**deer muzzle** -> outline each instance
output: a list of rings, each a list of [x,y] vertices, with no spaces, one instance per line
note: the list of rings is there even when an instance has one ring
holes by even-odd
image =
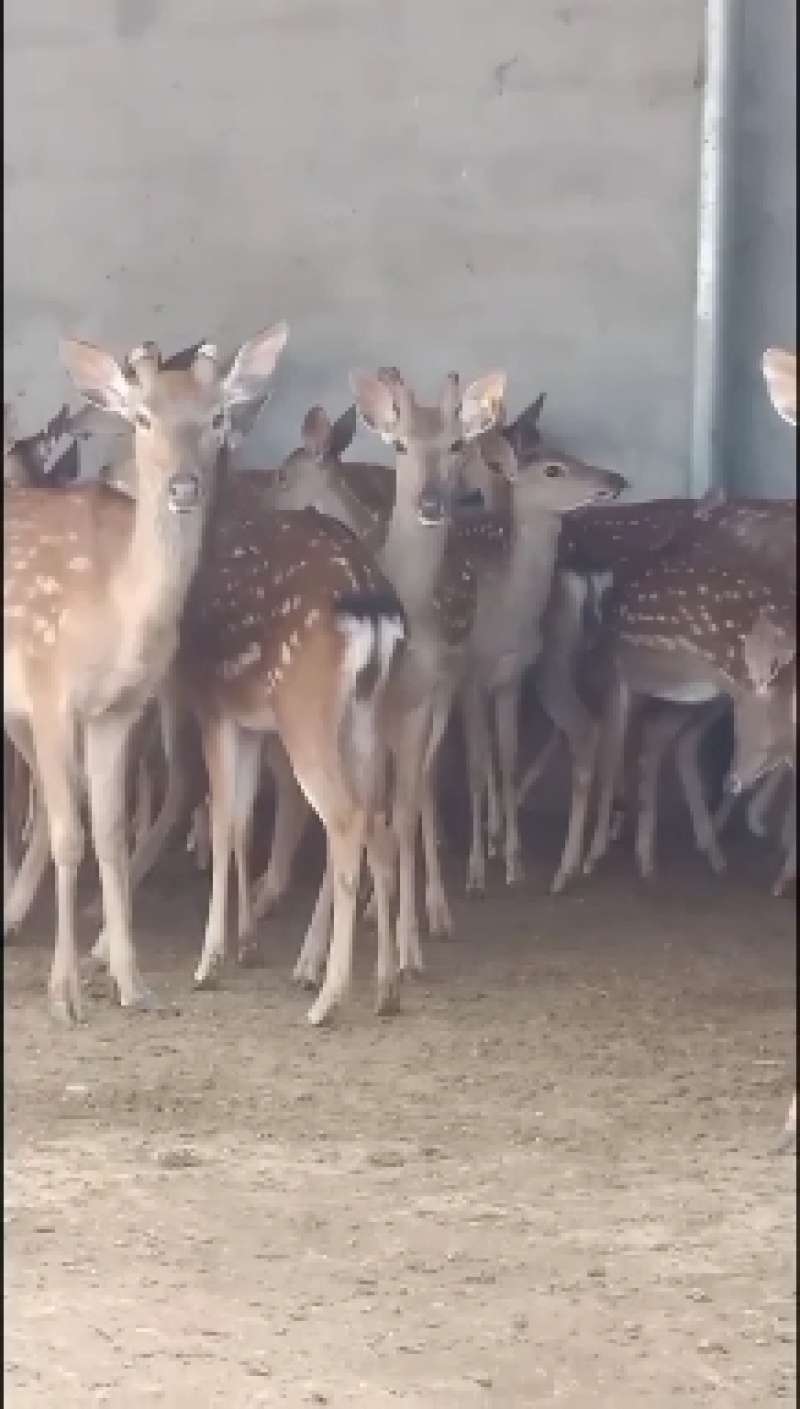
[[[195,511],[200,505],[202,498],[202,488],[200,478],[195,472],[182,471],[175,474],[170,478],[168,485],[168,506],[172,512],[181,514]]]

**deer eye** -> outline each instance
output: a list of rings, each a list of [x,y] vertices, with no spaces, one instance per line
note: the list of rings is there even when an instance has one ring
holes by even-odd
[[[465,441],[463,437],[460,437],[451,443],[450,449],[452,453],[457,453],[463,451],[465,447]]]
[[[565,472],[563,466],[556,462],[548,462],[543,467],[543,472],[546,478],[556,478],[563,477]]]
[[[219,410],[212,416],[211,423],[213,429],[218,431],[223,429],[225,425],[225,411]]]
[[[136,423],[141,429],[148,430],[152,429],[152,420],[149,413],[143,409],[139,409],[136,413]]]

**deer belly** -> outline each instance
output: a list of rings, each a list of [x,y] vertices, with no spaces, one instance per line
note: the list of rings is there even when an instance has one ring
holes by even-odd
[[[714,700],[722,691],[713,668],[700,660],[679,652],[640,647],[626,648],[622,642],[618,650],[618,662],[624,679],[631,691],[676,703],[701,704]]]

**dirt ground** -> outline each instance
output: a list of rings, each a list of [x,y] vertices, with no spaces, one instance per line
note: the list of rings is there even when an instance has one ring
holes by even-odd
[[[185,861],[143,895],[137,911],[143,966],[167,1003],[164,1013],[132,1017],[96,998],[77,1033],[53,1029],[44,1002],[53,921],[46,903],[5,953],[5,1391],[10,1409],[32,1406],[197,1409],[319,1405],[429,1409],[697,1405],[760,1409],[795,1397],[796,1158],[768,1155],[793,1089],[795,1037],[794,905],[768,897],[768,859],[755,845],[731,857],[732,879],[717,881],[693,858],[666,855],[657,889],[643,893],[623,856],[573,894],[553,900],[545,892],[556,854],[544,845],[524,889],[508,895],[495,873],[490,897],[479,903],[463,899],[463,868],[449,872],[459,934],[450,942],[427,942],[425,978],[405,985],[402,1015],[378,1021],[371,1009],[372,939],[361,930],[353,1000],[332,1031],[311,1031],[303,1021],[309,998],[293,988],[289,975],[312,900],[306,887],[266,928],[265,968],[227,974],[219,992],[194,994],[189,981],[202,930],[205,886]]]

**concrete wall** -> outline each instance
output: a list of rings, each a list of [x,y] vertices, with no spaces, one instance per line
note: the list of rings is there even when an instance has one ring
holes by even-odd
[[[685,489],[690,425],[700,54],[705,14],[701,0],[402,0],[6,0],[5,7],[5,393],[22,397],[21,416],[31,429],[63,393],[55,340],[67,330],[107,340],[121,351],[150,336],[169,349],[206,336],[226,348],[284,315],[292,325],[291,352],[253,454],[274,455],[294,443],[300,418],[313,398],[337,412],[348,402],[347,373],[352,366],[394,361],[425,390],[455,365],[466,375],[504,363],[515,405],[544,388],[550,393],[546,423],[574,449],[629,474],[643,495]]]
[[[731,120],[728,156],[728,194],[726,215],[724,355],[723,361],[720,476],[730,489],[746,493],[795,496],[796,492],[796,435],[772,411],[760,371],[763,350],[773,344],[796,347],[796,297],[797,99],[796,0],[734,0],[733,57],[730,100]]]

